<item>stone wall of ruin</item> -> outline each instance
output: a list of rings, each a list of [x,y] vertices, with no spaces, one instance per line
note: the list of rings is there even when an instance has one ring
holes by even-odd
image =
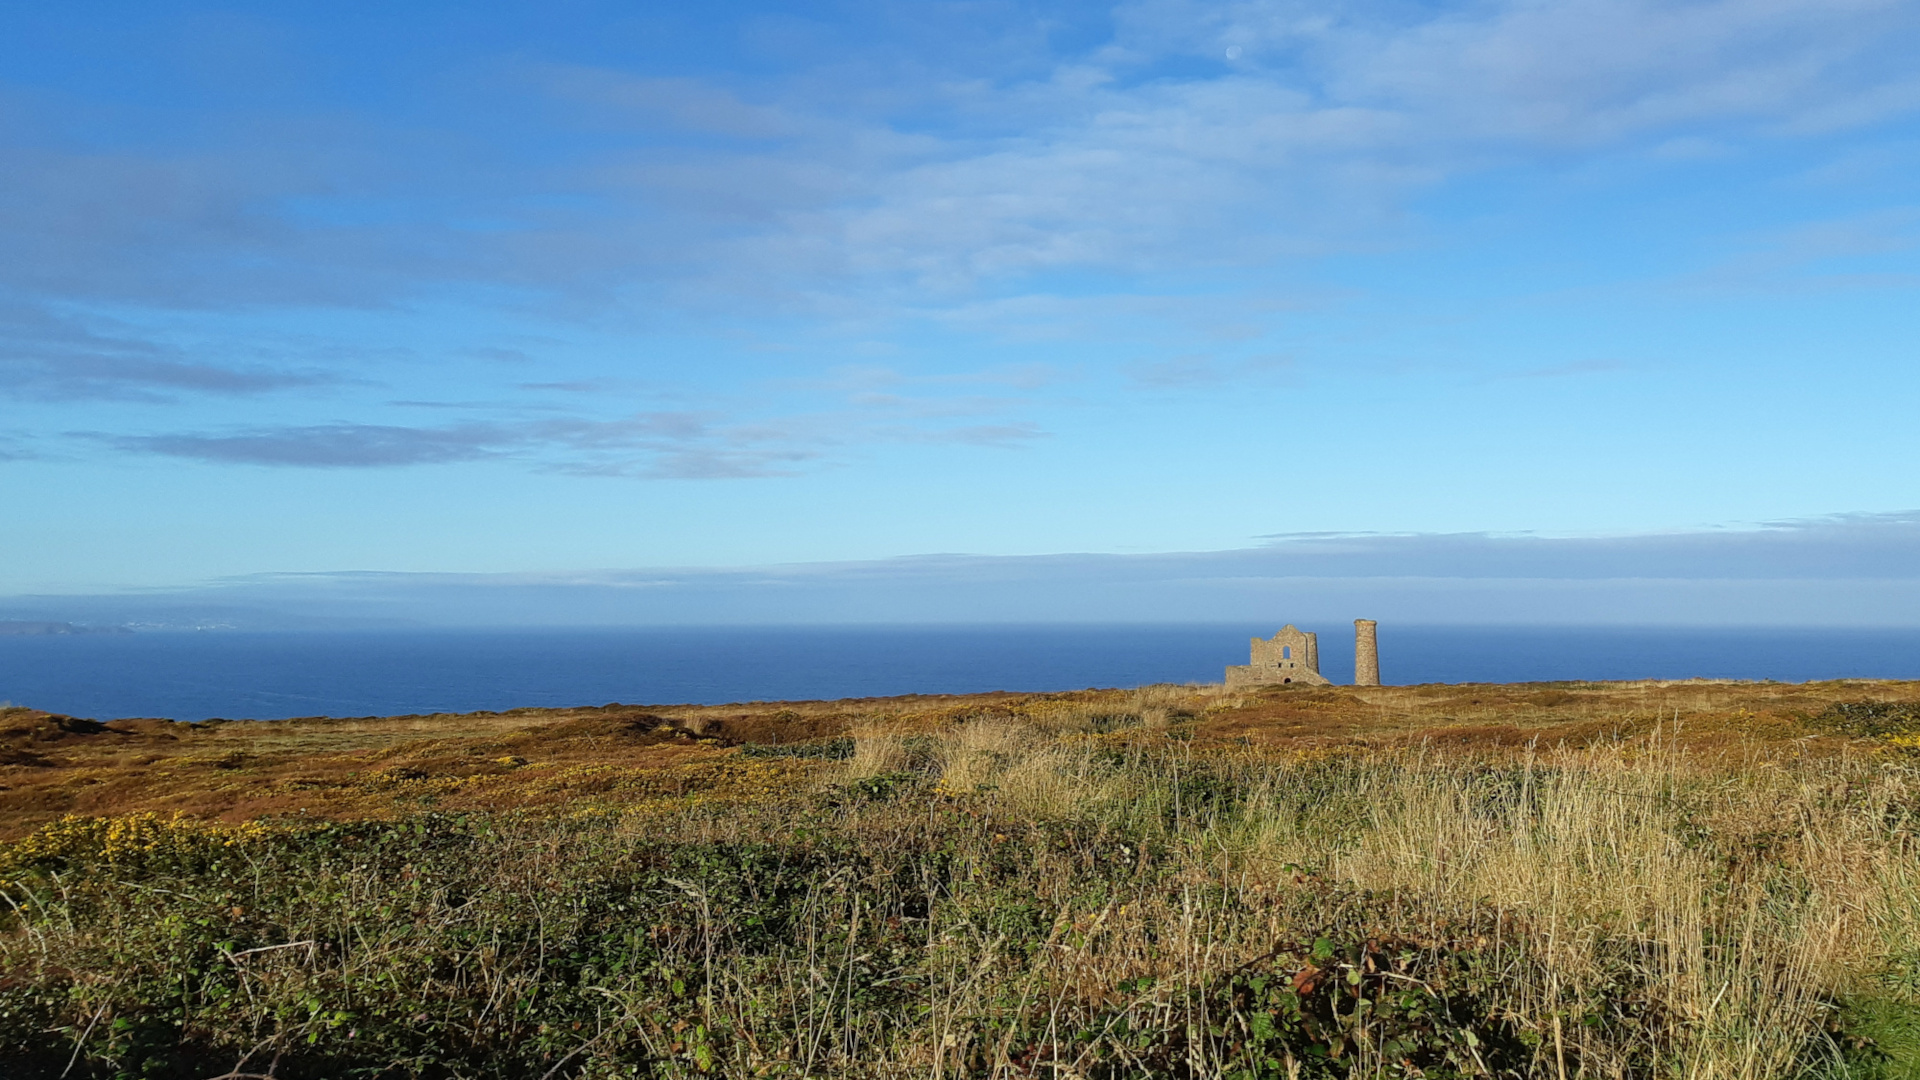
[[[1376,630],[1377,621],[1358,618],[1355,622],[1356,641],[1355,646],[1355,686],[1381,686],[1380,678]]]

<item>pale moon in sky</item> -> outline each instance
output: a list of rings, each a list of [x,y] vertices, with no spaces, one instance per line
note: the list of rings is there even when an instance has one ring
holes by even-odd
[[[1235,45],[1227,48],[1225,52],[1227,60],[1236,60],[1240,58],[1243,51],[1240,46]]]

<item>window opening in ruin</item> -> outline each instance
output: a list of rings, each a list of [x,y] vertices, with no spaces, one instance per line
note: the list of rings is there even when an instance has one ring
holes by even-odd
[[[1291,646],[1283,646],[1282,651],[1282,655],[1283,659],[1291,659]]]

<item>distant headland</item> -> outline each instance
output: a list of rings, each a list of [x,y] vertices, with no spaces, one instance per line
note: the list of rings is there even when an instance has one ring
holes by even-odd
[[[79,625],[66,622],[18,620],[0,620],[0,636],[40,636],[94,634],[122,634],[131,632],[128,628],[119,626],[102,627]]]

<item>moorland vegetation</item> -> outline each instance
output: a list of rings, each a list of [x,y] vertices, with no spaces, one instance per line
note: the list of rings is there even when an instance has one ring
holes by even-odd
[[[204,724],[80,720],[23,709],[0,710],[0,1054],[8,1077],[702,1077],[1718,1077],[1911,1077],[1920,1071],[1920,683],[1686,683],[1222,690],[1218,687],[650,709],[623,706],[434,717]]]

